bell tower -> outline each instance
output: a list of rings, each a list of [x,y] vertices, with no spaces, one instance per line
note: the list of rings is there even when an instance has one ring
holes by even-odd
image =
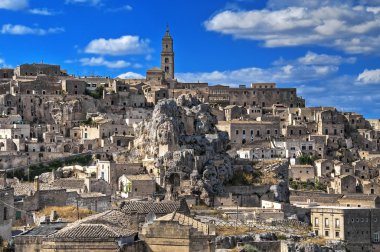
[[[165,73],[165,78],[172,79],[174,79],[174,57],[173,44],[173,40],[170,34],[169,27],[170,26],[167,26],[165,35],[162,40],[161,62],[161,68]]]

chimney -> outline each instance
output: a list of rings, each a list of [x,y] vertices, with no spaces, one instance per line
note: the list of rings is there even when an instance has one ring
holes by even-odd
[[[35,192],[39,191],[40,190],[39,177],[37,176],[35,176],[34,181],[34,188]]]

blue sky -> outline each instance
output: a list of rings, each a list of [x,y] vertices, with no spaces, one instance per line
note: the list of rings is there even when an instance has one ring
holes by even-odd
[[[70,73],[78,75],[94,75],[135,77],[145,74],[146,69],[159,65],[161,40],[168,22],[174,41],[176,68],[176,77],[183,81],[200,81],[212,84],[248,85],[252,82],[276,82],[281,87],[297,87],[300,95],[307,99],[307,106],[336,106],[339,110],[360,112],[368,118],[380,118],[380,0],[374,0],[233,0],[229,1],[215,0],[200,0],[184,1],[162,0],[149,1],[145,0],[0,0],[0,67],[14,67],[23,63],[41,62],[59,64]]]

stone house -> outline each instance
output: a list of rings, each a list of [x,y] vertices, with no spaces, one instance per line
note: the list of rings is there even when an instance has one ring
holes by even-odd
[[[17,76],[36,76],[40,75],[55,76],[59,76],[64,75],[64,71],[61,71],[61,69],[59,65],[45,64],[38,64],[34,63],[32,64],[24,64],[20,65],[15,68],[14,73]]]
[[[225,116],[226,121],[230,121],[234,119],[238,119],[242,117],[242,108],[236,105],[229,105],[224,108]]]
[[[339,240],[347,242],[347,248],[351,251],[377,251],[379,248],[378,244],[380,241],[379,237],[380,231],[380,209],[345,208],[338,208],[334,207],[330,208],[325,207],[321,208],[311,208],[311,214],[312,228],[315,234],[322,237],[327,240]]]
[[[221,121],[215,126],[221,131],[226,131],[229,135],[230,140],[232,144],[234,144],[238,146],[243,145],[249,143],[253,143],[254,141],[261,140],[278,137],[280,133],[279,125],[278,123],[257,121],[243,121],[233,120],[231,121]]]
[[[315,177],[315,171],[313,166],[309,165],[289,165],[289,178],[295,180],[295,181],[308,182],[313,182]]]
[[[217,104],[223,106],[231,105],[246,106],[252,105],[253,106],[266,107],[270,107],[274,104],[282,104],[288,107],[305,107],[305,100],[297,96],[296,89],[292,88],[277,88],[275,83],[252,83],[250,88],[245,87],[244,85],[234,88],[228,86],[220,85],[209,86],[208,89],[207,97],[205,102],[209,102],[211,104]]]
[[[215,251],[215,227],[211,224],[202,223],[194,219],[177,212],[171,213],[144,224],[140,236],[147,245],[147,251],[152,252],[170,252],[174,251],[183,252],[199,251],[202,252],[211,252]]]
[[[105,181],[110,184],[113,192],[115,193],[118,189],[119,188],[118,179],[123,175],[134,175],[141,174],[143,171],[142,163],[117,163],[114,161],[98,159],[96,162],[96,177],[97,179],[101,179]]]
[[[262,113],[262,108],[255,106],[249,106],[245,107],[246,110],[244,114],[244,118],[249,118],[251,120],[256,120],[257,118],[262,116],[263,112]]]
[[[43,251],[42,248],[43,240],[49,236],[55,233],[63,228],[69,224],[65,222],[48,222],[46,223],[42,223],[38,226],[26,231],[15,237],[15,252],[28,252]]]
[[[336,176],[353,175],[354,175],[354,168],[351,164],[345,163],[335,160],[334,161],[334,175]]]
[[[119,190],[121,194],[122,197],[129,198],[137,198],[152,197],[153,199],[154,194],[156,191],[156,183],[155,178],[150,176],[146,174],[143,174],[139,175],[122,175],[118,180]]]
[[[73,79],[64,79],[66,80],[62,80],[62,91],[69,95],[84,95],[86,91],[87,84],[85,81]]]
[[[177,201],[163,201],[157,202],[152,200],[144,201],[126,201],[122,202],[119,206],[120,210],[130,216],[133,221],[133,224],[137,226],[147,221],[150,217],[158,218],[173,212],[181,213],[182,214],[188,216],[190,215],[190,210],[185,199],[182,199]]]
[[[327,189],[328,193],[337,194],[350,194],[355,193],[357,192],[358,182],[356,177],[351,175],[343,175],[338,177],[334,177],[332,181],[330,181],[330,185]]]
[[[334,163],[332,160],[322,159],[317,159],[319,160],[315,160],[314,163],[316,170],[316,176],[320,178],[327,177],[331,177],[332,172],[333,174],[334,167]]]
[[[90,216],[70,224],[49,236],[43,239],[41,252],[64,251],[92,251],[96,252],[105,251],[119,251],[124,247],[129,247],[133,251],[143,251],[141,242],[138,242],[137,227],[134,226],[130,216],[118,210],[114,209]]]
[[[286,134],[283,134],[288,138],[301,138],[308,139],[309,134],[310,134],[308,129],[307,128],[307,127],[300,125],[288,125],[286,128]]]
[[[368,208],[380,208],[380,197],[376,195],[369,195],[354,193],[356,194],[348,194],[344,195],[340,198],[339,198],[337,202],[338,202],[339,206],[343,207],[347,207]]]
[[[324,111],[317,112],[316,116],[316,120],[318,129],[318,134],[321,135],[337,136],[343,139],[345,131],[345,117],[341,114],[335,110],[326,110]]]
[[[0,171],[0,235],[4,240],[8,241],[11,239],[12,235],[12,225],[15,218],[14,203],[14,189],[7,184],[6,179],[6,175],[4,171]]]
[[[359,177],[361,179],[371,179],[379,176],[379,172],[377,168],[373,167],[371,163],[367,160],[359,160],[352,163],[355,172],[355,176]]]
[[[370,195],[368,194],[375,195],[380,195],[380,185],[378,179],[373,179],[369,180],[362,180],[361,183],[362,190],[363,194],[365,194]]]
[[[306,140],[302,139],[283,139],[281,140],[275,140],[273,141],[273,145],[278,148],[286,150],[285,151],[285,157],[288,158],[295,158],[300,156],[303,154],[311,155],[311,156],[315,155],[315,142],[313,141],[309,141],[307,138]]]

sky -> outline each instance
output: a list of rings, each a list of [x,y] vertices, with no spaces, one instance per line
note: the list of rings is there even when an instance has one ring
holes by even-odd
[[[93,75],[134,78],[144,76],[147,69],[160,65],[161,40],[168,24],[174,41],[175,61],[175,75],[178,80],[190,82],[205,82],[235,86],[242,84],[249,86],[251,82],[275,82],[280,87],[296,87],[299,95],[305,98],[307,106],[335,106],[341,111],[353,111],[363,114],[367,118],[380,118],[380,0],[232,0],[228,1],[218,0],[149,0],[0,0],[0,67],[13,67],[25,63],[40,63],[59,64],[71,74],[84,76]]]

